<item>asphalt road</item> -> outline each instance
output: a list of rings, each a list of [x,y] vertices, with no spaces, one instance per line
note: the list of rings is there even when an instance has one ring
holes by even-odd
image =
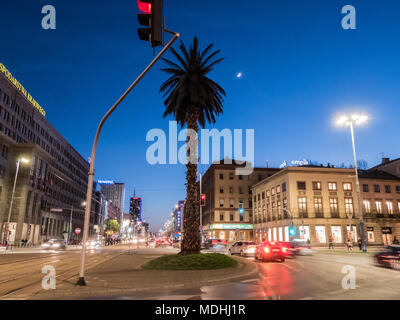
[[[211,300],[217,299],[228,300],[239,300],[254,299],[261,300],[284,299],[301,299],[305,300],[324,299],[400,299],[400,271],[382,268],[373,265],[371,256],[358,253],[322,253],[318,252],[311,256],[305,256],[288,259],[283,263],[277,262],[257,262],[250,258],[239,258],[249,260],[258,266],[258,274],[251,277],[218,285],[164,290],[138,292],[131,295],[121,295],[106,297],[91,297],[91,299],[131,299],[138,300],[142,299]],[[37,250],[33,252],[6,254],[0,254],[0,299],[13,299],[14,295],[22,292],[26,295],[33,294],[41,289],[42,271],[43,266],[48,265],[54,266],[57,271],[57,281],[62,281],[76,275],[79,266],[80,250],[53,252],[43,252]],[[88,267],[100,266],[105,262],[130,249],[128,246],[112,246],[97,250],[88,251],[87,259]],[[157,255],[176,252],[178,250],[169,248],[163,249],[142,249],[144,255],[149,254]],[[352,271],[354,282],[342,280],[352,275]],[[355,288],[350,288],[353,283]]]

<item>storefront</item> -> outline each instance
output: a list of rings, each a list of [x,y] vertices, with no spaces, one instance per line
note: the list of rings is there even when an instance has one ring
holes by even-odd
[[[335,243],[342,243],[342,231],[341,226],[331,226],[331,233],[332,241]]]
[[[231,242],[238,241],[251,241],[251,232],[253,229],[253,224],[210,224],[209,228],[205,230],[208,231],[210,235],[210,239],[217,239],[226,240]]]
[[[392,233],[392,228],[390,227],[383,227],[381,228],[382,236],[382,240],[384,245],[391,245],[393,240]]]
[[[319,243],[326,243],[326,237],[325,226],[315,226],[316,237],[316,241]]]
[[[310,231],[309,226],[299,226],[299,238],[305,241],[310,240]]]

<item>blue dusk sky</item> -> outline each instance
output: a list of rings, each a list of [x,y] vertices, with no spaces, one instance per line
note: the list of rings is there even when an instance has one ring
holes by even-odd
[[[250,0],[166,0],[166,15],[167,28],[181,33],[181,40],[188,45],[197,34],[202,48],[213,42],[225,60],[209,75],[227,91],[223,113],[212,128],[255,129],[255,166],[278,166],[284,161],[307,159],[339,165],[353,163],[349,128],[336,128],[333,119],[343,111],[367,113],[370,118],[367,124],[356,129],[357,155],[371,166],[380,162],[380,157],[399,157],[400,149],[399,129],[400,73],[400,2],[396,0]],[[45,0],[2,1],[0,12],[0,60],[25,87],[47,112],[47,118],[85,158],[89,157],[96,128],[102,116],[151,60],[153,52],[149,43],[137,39],[137,0]],[[160,71],[162,61],[153,68],[107,121],[102,132],[96,160],[96,179],[126,182],[125,212],[129,210],[128,202],[134,191],[143,198],[143,219],[150,222],[153,230],[160,228],[168,218],[176,201],[185,198],[185,167],[181,165],[149,165],[146,160],[146,150],[152,142],[146,142],[146,133],[155,127],[168,131],[168,118],[161,118],[165,107],[158,88],[168,76]],[[345,30],[341,28],[342,7],[348,3],[356,7],[356,30]],[[41,29],[42,7],[48,3],[56,7],[56,30]],[[199,168],[204,173],[208,166],[202,164]],[[242,78],[235,77],[241,71]]]

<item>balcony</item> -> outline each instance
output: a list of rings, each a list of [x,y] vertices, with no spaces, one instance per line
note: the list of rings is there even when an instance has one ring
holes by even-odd
[[[331,218],[340,218],[339,212],[331,212]]]
[[[308,218],[308,212],[299,212],[299,218]]]
[[[318,218],[324,218],[324,216],[323,212],[315,212],[315,217]]]

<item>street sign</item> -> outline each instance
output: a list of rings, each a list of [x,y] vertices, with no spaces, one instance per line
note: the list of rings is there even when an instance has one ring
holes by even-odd
[[[81,229],[80,228],[76,228],[75,231],[76,234],[80,234],[81,233]]]

